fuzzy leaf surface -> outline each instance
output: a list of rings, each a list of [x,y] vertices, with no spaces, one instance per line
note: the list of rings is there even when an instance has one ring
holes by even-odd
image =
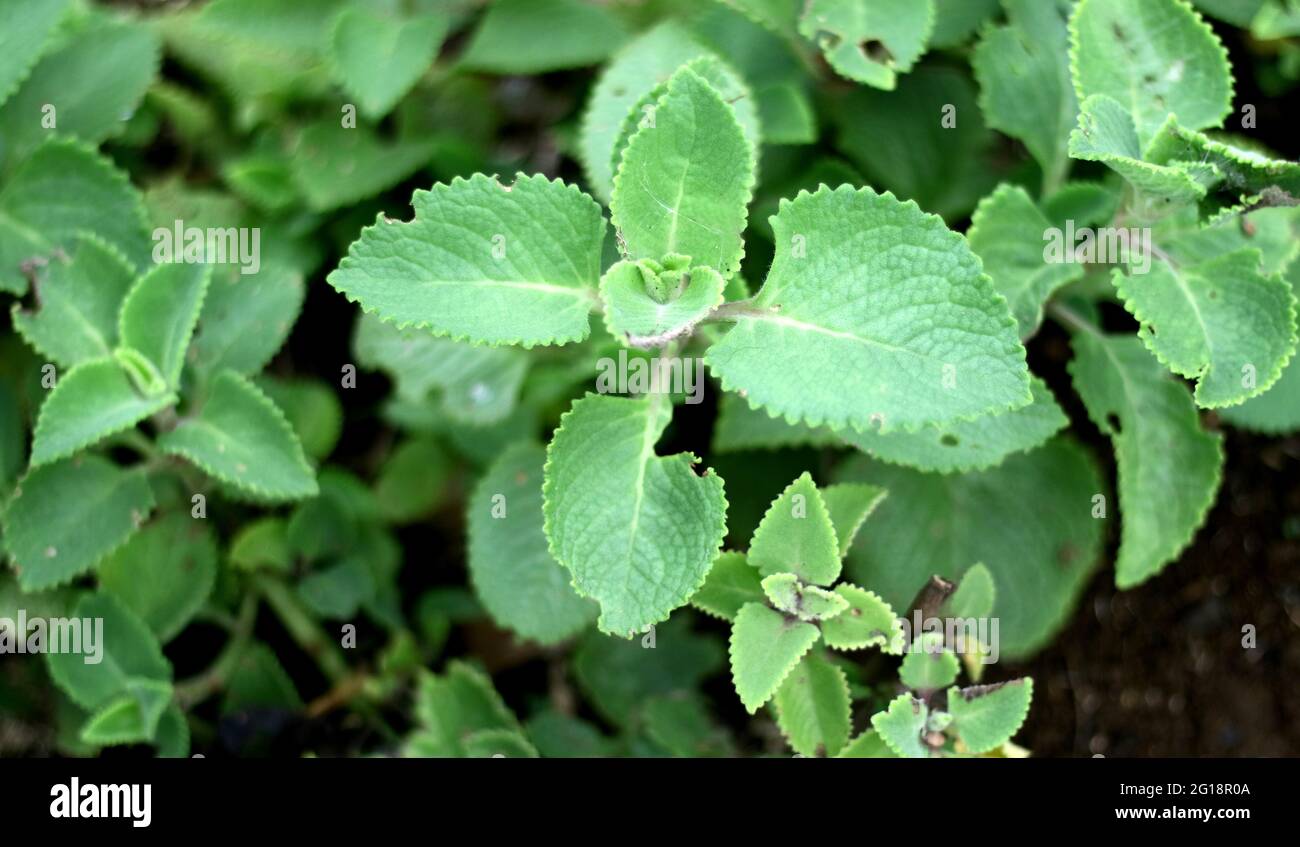
[[[748,713],[753,714],[775,694],[787,676],[820,637],[816,626],[783,615],[761,604],[753,603],[744,605],[734,620],[730,644],[730,653],[733,682],[740,698]]]

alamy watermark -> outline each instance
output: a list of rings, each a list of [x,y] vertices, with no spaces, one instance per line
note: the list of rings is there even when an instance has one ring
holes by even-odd
[[[1126,264],[1130,274],[1144,274],[1150,271],[1153,248],[1150,228],[1130,227],[1076,228],[1073,220],[1066,220],[1065,228],[1051,227],[1044,230],[1043,261],[1049,264]]]
[[[171,227],[157,227],[152,233],[154,263],[177,263],[238,264],[242,275],[256,274],[260,267],[260,228],[232,227],[187,227],[183,220],[177,219]]]
[[[616,357],[603,357],[598,360],[597,392],[603,394],[685,394],[685,404],[692,405],[701,403],[705,381],[703,359],[696,357],[653,357],[629,356],[627,349],[621,349]]]
[[[0,654],[12,653],[21,654],[58,653],[81,654],[86,665],[98,665],[103,659],[103,618],[28,617],[25,609],[18,609],[16,618],[0,617]]]
[[[921,609],[913,610],[912,618],[899,618],[908,652],[948,650],[959,655],[979,656],[981,664],[993,664],[997,662],[1000,652],[1000,618],[952,617],[940,618],[924,616]],[[938,635],[942,638],[925,638],[926,635]]]

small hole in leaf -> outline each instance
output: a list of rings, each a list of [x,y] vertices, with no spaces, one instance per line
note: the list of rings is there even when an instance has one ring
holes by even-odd
[[[949,433],[946,433],[941,436],[940,443],[945,446],[956,446],[960,443],[957,437]]]
[[[894,57],[882,41],[875,39],[868,39],[859,43],[859,48],[864,56],[870,61],[885,65],[892,65],[894,61]]]
[[[1106,422],[1111,431],[1117,434],[1121,433],[1122,431],[1120,420],[1115,413],[1111,413],[1106,416]]]

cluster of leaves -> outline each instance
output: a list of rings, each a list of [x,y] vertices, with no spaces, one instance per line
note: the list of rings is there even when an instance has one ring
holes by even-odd
[[[0,293],[13,299],[0,370],[0,551],[13,565],[0,580],[0,611],[103,618],[109,662],[50,654],[61,749],[88,754],[105,745],[150,742],[164,755],[186,755],[191,730],[211,735],[204,704],[220,695],[218,716],[253,707],[302,711],[303,699],[257,623],[270,610],[333,687],[316,710],[346,704],[405,755],[728,755],[750,748],[699,685],[729,664],[738,702],[751,716],[768,704],[789,747],[801,755],[1009,754],[1033,692],[1031,679],[956,688],[960,659],[927,635],[905,638],[898,616],[936,575],[960,583],[942,615],[1001,619],[1001,656],[1022,659],[1050,642],[1117,534],[1114,580],[1126,588],[1158,575],[1193,540],[1217,494],[1224,456],[1218,422],[1270,434],[1300,429],[1300,365],[1296,365],[1300,168],[1252,141],[1254,104],[1235,104],[1226,50],[1198,9],[1275,46],[1266,84],[1280,92],[1299,75],[1300,14],[1276,0],[745,0],[595,4],[577,0],[321,0],[225,0],[137,17],[76,0],[0,1]],[[433,674],[455,628],[487,618],[572,677],[594,722],[578,714],[566,678],[521,722],[477,666],[455,659]],[[659,455],[661,441],[700,443],[681,423],[682,391],[609,394],[597,376],[611,362],[664,375],[705,363],[717,401],[707,469],[692,452]],[[1103,467],[1025,354],[1049,318],[1072,335],[1069,377],[1089,420],[1114,447],[1119,508],[1111,507]],[[259,263],[158,261],[157,230],[259,231]],[[319,365],[283,351],[315,280],[360,306],[349,346],[302,325]],[[403,532],[447,523],[448,512],[465,518],[467,586],[428,576]],[[172,642],[192,626],[224,630],[225,648],[191,677],[174,680]],[[1044,235],[1107,227],[1132,233],[1127,264],[1099,258],[1085,240],[1049,257]],[[374,416],[342,401],[382,373],[392,387],[378,410],[383,436],[343,451],[341,436],[366,441]],[[899,686],[881,663],[853,661],[869,646],[901,659]],[[572,95],[569,71],[601,65],[588,92]],[[731,623],[730,651],[691,609]],[[410,733],[387,724],[413,691]],[[340,627],[376,648],[353,662]],[[1138,332],[1104,330],[1126,310]],[[979,651],[963,657],[978,684]]]

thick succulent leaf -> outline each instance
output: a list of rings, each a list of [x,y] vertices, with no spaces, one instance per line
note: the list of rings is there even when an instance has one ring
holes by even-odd
[[[398,396],[422,401],[434,390],[441,391],[440,414],[451,420],[480,426],[501,421],[514,409],[529,362],[527,355],[518,349],[478,345],[438,337],[418,328],[400,329],[372,314],[364,314],[359,319],[353,345],[359,365],[382,370],[395,382]]]
[[[902,200],[913,200],[924,209],[953,222],[965,217],[999,181],[992,153],[998,138],[984,123],[974,82],[959,68],[941,65],[922,65],[900,79],[897,90],[891,93],[861,86],[829,104],[828,115],[838,126],[836,148],[870,180],[870,185],[889,191]]]
[[[1067,142],[1076,122],[1077,106],[1068,61],[1068,8],[1053,0],[1005,0],[1008,24],[986,29],[972,54],[971,65],[980,86],[980,104],[989,125],[1022,141],[1043,171],[1045,186],[1059,183],[1068,167]]]
[[[82,729],[80,737],[84,743],[101,746],[148,742],[153,741],[163,714],[172,700],[173,690],[171,682],[134,678],[126,682],[126,692],[111,700],[93,714]]]
[[[21,270],[25,261],[44,257],[59,248],[70,249],[80,233],[89,231],[120,250],[137,269],[148,265],[151,257],[142,200],[127,178],[106,159],[77,141],[53,138],[42,145],[16,169],[0,191],[0,290],[23,293],[27,282]]]
[[[1217,179],[1217,174],[1209,163],[1189,167],[1158,165],[1143,161],[1141,142],[1132,117],[1120,102],[1106,95],[1097,94],[1083,101],[1077,125],[1070,137],[1069,152],[1072,157],[1083,160],[1102,162],[1122,176],[1143,195],[1159,201],[1180,202],[1201,199],[1206,193],[1206,184]]]
[[[720,554],[711,567],[703,585],[691,598],[691,604],[705,613],[727,620],[733,620],[741,608],[747,603],[765,603],[765,595],[762,585],[762,577],[758,569],[748,562],[744,553],[725,551]]]
[[[761,604],[751,603],[741,608],[733,623],[729,652],[734,686],[747,711],[752,715],[773,696],[789,674],[818,639],[819,632],[816,626],[783,615]]]
[[[594,603],[578,596],[570,585],[569,573],[551,556],[543,529],[542,487],[545,452],[540,446],[521,444],[506,450],[484,475],[469,500],[467,522],[469,529],[468,565],[474,589],[492,618],[500,625],[544,644],[556,643],[578,632],[593,620],[598,610]]]
[[[328,119],[310,125],[302,131],[290,161],[294,184],[314,211],[328,211],[363,200],[394,186],[428,164],[433,155],[433,145],[425,138],[390,141],[382,139],[366,125],[343,127],[338,120]]]
[[[1155,575],[1190,543],[1217,495],[1224,458],[1221,435],[1205,432],[1189,392],[1154,359],[1137,338],[1081,332],[1074,337],[1075,360],[1069,365],[1074,385],[1093,423],[1113,441],[1118,469],[1118,488],[1121,536],[1116,566],[1116,584],[1127,589]]]
[[[931,692],[952,684],[959,674],[960,665],[956,656],[944,648],[943,633],[928,632],[913,641],[900,666],[899,676],[904,685],[918,692]]]
[[[712,267],[725,278],[737,272],[743,252],[742,235],[754,181],[754,156],[733,111],[712,84],[686,66],[671,76],[663,95],[654,105],[652,123],[647,122],[628,141],[611,195],[611,215],[624,253],[630,258],[660,260],[672,253],[691,257],[694,264]]]
[[[885,490],[875,486],[855,483],[842,483],[823,487],[820,491],[837,538],[840,558],[846,555],[863,523],[887,494]]]
[[[578,0],[498,0],[487,10],[460,60],[461,66],[469,70],[516,75],[536,74],[597,64],[606,58],[621,45],[626,36],[625,28],[610,9]]]
[[[31,71],[47,44],[47,40],[68,5],[68,0],[50,0],[40,3],[27,3],[22,0],[0,0],[0,58],[0,104],[4,103]]]
[[[1171,118],[1160,129],[1146,151],[1147,159],[1155,164],[1172,165],[1182,161],[1213,165],[1222,179],[1223,187],[1237,193],[1256,193],[1270,189],[1279,189],[1294,197],[1300,194],[1300,163],[1273,158],[1255,150],[1184,128]]]
[[[961,618],[986,618],[992,614],[996,597],[996,590],[992,575],[986,566],[981,563],[977,563],[969,568],[963,575],[956,589],[945,603],[943,613],[944,617]]]
[[[848,609],[848,602],[839,594],[814,586],[801,584],[796,575],[786,572],[772,574],[763,579],[761,584],[768,601],[779,611],[806,621],[814,621],[832,619]]]
[[[59,379],[40,410],[33,441],[31,464],[35,467],[64,459],[110,436],[123,431],[176,402],[176,394],[164,391],[154,394],[142,394],[116,359],[108,357],[79,364]]]
[[[193,361],[197,367],[212,372],[228,368],[244,375],[257,373],[266,365],[286,340],[297,318],[305,296],[305,287],[301,273],[282,265],[269,265],[253,275],[216,274],[210,284],[194,339]]]
[[[149,524],[106,558],[97,569],[100,588],[114,596],[148,625],[161,642],[167,643],[186,626],[206,601],[214,586],[217,572],[218,548],[206,521],[193,518],[185,511],[173,511]]]
[[[890,606],[876,594],[849,583],[842,583],[833,590],[847,601],[848,607],[843,613],[821,624],[823,638],[829,647],[841,650],[857,650],[877,645],[886,653],[897,654],[902,652],[905,639],[901,621]]]
[[[168,263],[155,266],[136,283],[123,302],[119,320],[119,335],[122,344],[145,356],[156,368],[167,386],[173,390],[178,387],[191,337],[198,320],[212,274],[212,266],[205,264]]]
[[[929,711],[925,703],[914,698],[905,692],[891,701],[887,709],[872,716],[871,723],[880,738],[897,756],[907,758],[923,758],[930,756],[930,750],[922,740],[921,734],[925,729]]]
[[[748,562],[766,576],[779,573],[791,573],[805,581],[820,585],[830,585],[839,576],[841,565],[838,539],[825,502],[810,475],[806,471],[787,487],[768,509],[754,533],[748,553]]]
[[[967,238],[971,248],[982,261],[984,270],[992,279],[995,287],[1007,300],[1018,325],[1020,338],[1028,338],[1038,330],[1045,302],[1057,289],[1083,276],[1084,266],[1077,262],[1063,261],[1050,263],[1046,261],[1044,243],[1052,224],[1022,187],[1002,183],[995,192],[982,200],[973,215]]]
[[[195,416],[185,418],[175,429],[159,437],[158,445],[165,452],[184,457],[212,476],[261,500],[293,500],[313,496],[318,490],[314,475],[303,454],[302,448],[283,414],[263,393],[244,378],[231,371],[223,371],[214,378],[202,410]]]
[[[608,201],[612,190],[615,168],[614,151],[626,122],[638,105],[657,87],[666,82],[681,65],[693,59],[714,55],[678,22],[669,19],[634,39],[612,58],[594,87],[584,115],[579,143],[579,154],[594,195]]]
[[[373,121],[385,116],[432,64],[447,31],[449,21],[444,14],[427,14],[404,18],[390,17],[362,7],[353,6],[343,10],[335,20],[330,40],[330,57],[335,74],[348,94],[356,98],[363,114]]]
[[[1226,51],[1215,34],[1185,0],[1080,0],[1070,22],[1071,43],[1070,58],[1074,86],[1080,101],[1099,93],[1116,99],[1133,118],[1143,148],[1170,113],[1175,113],[1182,125],[1195,129],[1218,125],[1230,110],[1233,86]]]
[[[845,441],[869,455],[887,462],[939,473],[965,472],[995,466],[1009,455],[1035,449],[1069,424],[1068,419],[1043,381],[1036,376],[1031,378],[1032,403],[1009,412],[938,426],[925,427],[915,432],[896,432],[886,433],[845,431],[842,435]]]
[[[120,252],[97,236],[85,234],[76,239],[71,256],[55,253],[35,283],[39,308],[28,312],[15,303],[12,310],[13,326],[35,350],[66,369],[81,362],[111,355],[117,340],[117,320],[121,303],[134,281],[135,271]]]
[[[1196,264],[1181,266],[1163,261],[1152,262],[1149,274],[1135,275],[1115,271],[1112,278],[1125,307],[1142,324],[1138,334],[1157,358],[1174,372],[1197,382],[1194,396],[1198,405],[1205,408],[1230,407],[1270,389],[1296,350],[1296,302],[1287,281],[1276,275],[1266,276],[1260,271],[1261,254],[1257,249],[1245,247]]]
[[[750,403],[781,414],[789,421],[853,429],[914,430],[923,425],[949,422],[1024,406],[1031,401],[1027,368],[1012,316],[963,239],[913,204],[846,185],[834,190],[825,187],[782,204],[773,221],[777,256],[751,311],[738,315],[737,324],[708,351],[707,362],[728,390],[743,391]]]
[[[804,757],[835,756],[847,743],[852,727],[849,688],[844,672],[818,653],[813,652],[806,655],[777,691],[774,700],[778,726],[795,751]]]
[[[3,515],[3,535],[8,552],[15,562],[23,591],[34,591],[61,585],[96,565],[101,559],[128,539],[141,525],[154,506],[153,494],[143,472],[124,470],[99,456],[89,455],[36,468],[24,477]]]
[[[71,615],[84,622],[102,620],[102,632],[97,622],[93,627],[94,649],[89,651],[84,626],[81,652],[65,651],[46,653],[47,665],[54,681],[76,704],[87,710],[99,709],[121,694],[129,694],[139,680],[170,682],[173,672],[158,642],[146,624],[110,595],[96,593],[83,595]],[[98,662],[87,662],[96,652],[100,653]]]
[[[522,727],[496,691],[487,675],[471,665],[458,660],[449,662],[442,676],[423,672],[418,680],[415,707],[417,716],[437,751],[432,755],[447,756],[466,755],[465,741],[471,734],[486,730],[522,731]]]
[[[601,603],[599,625],[604,632],[626,636],[664,619],[698,590],[721,547],[725,529],[726,502],[722,480],[709,469],[701,477],[691,468],[697,460],[687,453],[658,457],[653,450],[671,416],[671,409],[659,406],[660,394],[643,400],[589,394],[574,403],[548,447],[544,490],[545,529],[553,556],[570,571],[577,592]]]
[[[367,310],[399,325],[425,328],[437,334],[487,344],[560,344],[585,338],[589,331],[588,315],[595,301],[605,224],[598,205],[578,189],[540,177],[519,176],[509,188],[489,177],[479,175],[414,193],[415,218],[401,224],[383,219],[363,231],[337,269],[329,275],[329,283]]]
[[[1028,713],[1033,691],[1033,679],[1027,677],[1004,683],[964,688],[950,688],[948,694],[948,711],[953,717],[951,727],[969,751],[977,754],[991,751],[1009,740],[1021,726]]]
[[[669,293],[669,299],[662,302],[652,295],[651,286],[660,272],[646,260],[640,262],[620,261],[608,270],[601,281],[601,295],[605,305],[605,320],[611,332],[633,346],[642,347],[660,347],[672,340],[688,333],[713,309],[722,304],[725,280],[709,266],[697,266],[681,273],[681,288]]]
[[[1262,395],[1253,398],[1240,405],[1220,410],[1219,415],[1232,425],[1266,433],[1280,433],[1300,429],[1300,355],[1294,355],[1275,384]],[[1300,301],[1300,261],[1293,261],[1288,270],[1288,275],[1294,296]]]
[[[882,89],[891,90],[895,87],[897,74],[907,72],[925,50],[935,19],[934,0],[809,0],[799,21],[798,30],[801,35],[818,45],[829,64],[841,76]]]
[[[931,48],[949,48],[961,46],[978,31],[983,23],[996,15],[999,9],[999,0],[935,0],[935,19],[929,42]]]
[[[1000,599],[1000,644],[1002,657],[1026,656],[1044,644],[1067,617],[1100,556],[1104,522],[1091,517],[1092,497],[1104,493],[1103,482],[1091,458],[1073,442],[1058,438],[1029,453],[1009,456],[1000,466],[985,471],[953,476],[934,475],[858,460],[847,464],[842,477],[880,485],[891,492],[878,508],[869,533],[861,537],[848,557],[849,571],[857,583],[870,586],[895,608],[905,608],[934,574],[957,579],[975,562],[984,562],[992,572]],[[1006,520],[989,522],[990,513],[1015,516]]]
[[[143,22],[103,18],[91,20],[63,35],[41,59],[0,110],[0,136],[5,138],[5,162],[18,162],[46,139],[52,130],[43,119],[49,114],[55,121],[55,130],[61,135],[73,136],[92,145],[121,132],[126,125],[125,118],[133,113],[156,75],[160,60],[160,46],[153,30]],[[46,106],[55,108],[47,114]]]

